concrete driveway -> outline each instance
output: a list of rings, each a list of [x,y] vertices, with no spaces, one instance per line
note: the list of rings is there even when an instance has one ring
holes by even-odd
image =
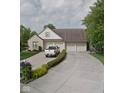
[[[33,56],[26,59],[26,61],[30,62],[32,64],[32,68],[35,69],[39,67],[43,64],[45,64],[49,61],[54,59],[55,58],[51,58],[45,57],[45,53],[43,52],[41,52]]]
[[[103,93],[104,81],[104,68],[102,63],[98,60],[87,53],[80,53],[72,52],[67,54],[67,58],[61,63],[55,67],[50,70],[49,70],[48,74],[36,80],[35,80],[27,85],[28,86],[30,87],[30,92],[27,93]]]

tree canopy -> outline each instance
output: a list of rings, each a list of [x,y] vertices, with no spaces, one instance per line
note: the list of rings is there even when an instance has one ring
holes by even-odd
[[[49,27],[47,28],[54,29],[55,29],[55,26],[52,24],[48,24],[44,26],[44,28]]]
[[[29,38],[33,36],[34,34],[38,34],[34,31],[30,31],[32,30],[29,28],[24,27],[26,26],[21,25],[20,28],[20,47],[22,51],[25,47],[29,46],[28,45],[27,42]]]
[[[89,13],[85,18],[83,21],[83,24],[85,24],[87,28],[87,34],[88,40],[91,46],[94,47],[97,52],[103,52],[104,48],[104,0],[97,0],[97,2],[93,5],[95,6],[90,7],[91,11]]]

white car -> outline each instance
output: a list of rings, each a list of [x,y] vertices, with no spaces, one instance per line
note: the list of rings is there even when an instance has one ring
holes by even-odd
[[[46,50],[45,48],[45,53],[46,57],[53,56],[57,57],[56,56],[60,53],[60,50],[58,46],[49,46]]]

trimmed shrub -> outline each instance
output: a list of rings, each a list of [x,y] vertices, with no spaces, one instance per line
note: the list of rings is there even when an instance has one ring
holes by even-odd
[[[35,49],[30,52],[34,55],[40,52],[42,51],[40,51]]]
[[[28,63],[24,63],[24,62],[20,64],[22,70],[20,70],[24,73],[22,73],[24,77],[24,81],[21,82],[25,83],[29,83],[29,82],[38,78],[44,75],[48,72],[48,69],[53,68],[51,67],[55,66],[64,60],[66,56],[66,50],[63,50],[57,57],[57,58],[51,61],[46,64],[44,64],[39,68],[32,71],[31,64],[27,62]]]
[[[42,47],[41,46],[38,47],[40,52],[41,50],[42,52]]]
[[[48,69],[48,65],[47,64],[44,64],[41,66],[45,68]]]
[[[35,49],[32,51],[32,53],[35,52],[33,53],[38,52],[40,51]]]
[[[48,66],[48,70],[49,69],[54,66],[55,66],[61,62],[61,60],[62,62],[64,58],[65,60],[66,54],[66,50],[64,49],[57,57],[57,58],[47,63]]]
[[[20,65],[20,76],[23,77],[24,80],[28,80],[32,78],[32,65],[28,62],[21,62]]]
[[[64,49],[57,57],[57,58],[51,61],[46,64],[44,64],[39,68],[35,70],[32,71],[32,78],[35,79],[36,79],[44,75],[49,71],[47,70],[54,66],[58,64],[64,59],[66,55],[66,51]]]
[[[48,72],[48,68],[47,64],[42,65],[40,68],[39,68],[33,71],[32,74],[33,79],[36,79],[44,75]]]

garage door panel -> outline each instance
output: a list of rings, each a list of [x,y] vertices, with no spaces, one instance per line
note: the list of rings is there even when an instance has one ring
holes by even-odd
[[[86,43],[67,43],[66,46],[66,48],[68,52],[71,51],[79,52],[86,51]],[[59,47],[60,47],[61,52],[64,48],[65,50],[65,43],[63,42],[46,42],[45,44],[45,48],[49,48],[47,47],[57,45]]]
[[[82,43],[78,43],[80,44],[76,44],[77,48],[78,53],[79,52],[86,51],[86,44]]]
[[[72,51],[79,52],[86,51],[86,44],[84,43],[67,43],[67,51]]]
[[[74,43],[68,43],[67,46],[67,51],[76,51],[76,44]]]

